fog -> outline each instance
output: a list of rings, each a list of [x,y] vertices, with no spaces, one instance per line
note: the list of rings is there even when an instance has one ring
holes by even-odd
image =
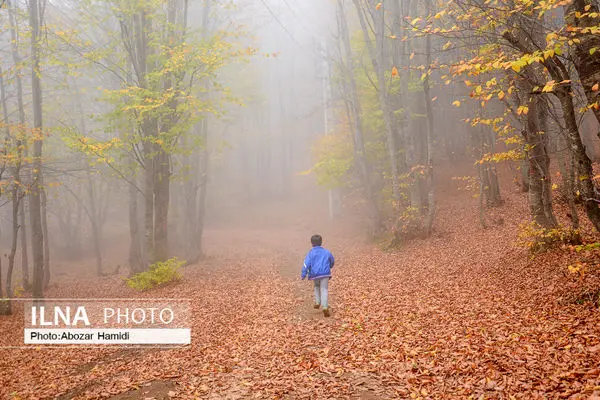
[[[66,276],[75,273],[132,275],[175,256],[194,266],[208,255],[204,243],[216,229],[297,229],[306,234],[323,229],[324,223],[359,217],[366,237],[390,240],[392,245],[433,234],[436,211],[436,168],[454,164],[475,165],[463,179],[479,192],[481,223],[486,226],[486,208],[502,204],[497,168],[498,161],[508,160],[516,184],[528,191],[529,145],[552,155],[561,177],[574,176],[573,151],[587,160],[581,168],[591,173],[591,160],[598,155],[597,122],[589,106],[574,124],[568,114],[586,106],[586,88],[575,85],[573,99],[565,103],[550,97],[546,121],[527,121],[526,84],[503,72],[522,61],[510,45],[493,37],[454,29],[455,9],[447,19],[415,4],[348,1],[326,2],[315,0],[171,1],[142,2],[78,0],[6,2],[2,17],[2,106],[6,139],[3,175],[1,241],[8,265],[2,271],[3,282],[10,274],[26,290],[34,277],[48,285],[53,271]],[[536,186],[530,201],[541,201],[546,211],[532,217],[542,225],[552,224],[548,185]],[[593,185],[570,191],[568,179],[562,183],[573,214],[579,193],[594,194]],[[519,132],[537,125],[548,133],[542,142]],[[493,60],[494,51],[511,55],[513,61]],[[546,165],[539,174],[544,183],[549,172]],[[571,137],[562,134],[571,125]]]
[[[187,118],[197,120],[175,139],[170,164],[171,178],[168,217],[169,255],[196,262],[200,256],[204,222],[209,230],[232,225],[261,227],[261,219],[252,216],[276,204],[280,211],[271,216],[278,226],[292,227],[298,220],[284,213],[304,204],[327,210],[326,190],[315,185],[314,176],[306,175],[314,161],[311,151],[315,139],[326,133],[326,103],[330,94],[327,47],[334,37],[335,18],[331,4],[314,1],[260,1],[186,2],[188,28],[192,36],[213,40],[218,36],[229,42],[230,50],[247,54],[234,56],[201,83],[201,98],[214,96],[207,112],[192,110]],[[69,274],[94,274],[131,273],[132,237],[142,246],[145,189],[142,177],[143,159],[141,142],[108,155],[102,147],[92,149],[80,146],[82,137],[97,144],[134,134],[135,123],[123,123],[114,113],[116,108],[106,94],[137,80],[135,71],[129,67],[128,49],[119,43],[119,23],[104,3],[72,0],[43,3],[42,88],[44,128],[47,132],[43,159],[47,217],[46,240],[54,283]],[[14,53],[27,60],[32,56],[28,41],[19,37],[29,30],[27,11],[28,3],[11,2],[14,20],[5,12],[5,28],[2,33],[7,120],[5,126],[16,129],[18,110],[17,77],[24,89],[25,121],[33,120],[31,83],[28,74],[16,75],[13,60]],[[29,225],[28,200],[25,196],[19,249],[16,253],[13,281],[21,288],[26,264],[31,280],[32,256],[22,262],[23,228],[29,245],[32,241]],[[13,223],[9,192],[5,192],[2,210],[2,232],[0,239],[6,255],[10,253]],[[131,235],[132,192],[135,196],[136,234]],[[30,177],[32,168],[25,159],[20,176]],[[16,47],[11,46],[11,26],[17,31]],[[118,48],[126,54],[110,54]],[[214,94],[206,87],[215,84]],[[184,7],[184,2],[177,2],[176,7]],[[270,224],[262,219],[265,229]]]
[[[14,399],[301,399],[600,398],[600,174],[600,1],[356,0],[0,0],[0,397]]]

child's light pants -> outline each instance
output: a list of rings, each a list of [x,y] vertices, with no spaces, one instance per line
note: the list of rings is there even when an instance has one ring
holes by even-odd
[[[315,305],[321,305],[323,309],[328,309],[328,285],[329,277],[314,280],[314,285]]]

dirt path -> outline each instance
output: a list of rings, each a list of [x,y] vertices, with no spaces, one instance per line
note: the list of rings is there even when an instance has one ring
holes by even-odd
[[[0,351],[0,394],[7,398],[110,398],[114,399],[177,398],[239,399],[254,398],[308,399],[323,398],[382,399],[413,398],[539,399],[554,398],[587,399],[600,391],[600,314],[596,309],[558,304],[553,289],[558,267],[530,260],[514,244],[517,216],[525,214],[523,199],[515,193],[496,217],[502,216],[503,224],[484,231],[478,226],[477,215],[467,197],[448,198],[439,211],[436,234],[431,240],[414,242],[391,254],[365,242],[360,233],[340,224],[317,226],[338,261],[331,285],[333,317],[326,319],[311,307],[311,284],[299,280],[299,271],[312,229],[307,221],[289,227],[273,226],[213,229],[207,233],[207,251],[212,257],[199,266],[187,268],[182,283],[152,292],[153,297],[183,297],[193,299],[193,344],[190,348],[167,350],[81,350],[53,349]],[[68,288],[69,296],[130,296],[124,287],[109,279]],[[1,334],[21,334],[4,320],[0,322]]]

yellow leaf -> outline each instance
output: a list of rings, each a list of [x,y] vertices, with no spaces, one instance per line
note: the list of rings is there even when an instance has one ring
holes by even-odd
[[[395,65],[392,69],[391,74],[394,77],[398,76],[398,70]]]
[[[456,107],[460,107],[461,103],[460,101],[456,100],[452,103],[452,104],[456,106]]]
[[[505,97],[505,93],[504,91],[500,91],[498,94],[498,98],[501,100]]]
[[[414,54],[416,53],[412,52],[409,58],[410,58],[411,61],[414,57],[416,55]]]
[[[308,175],[312,173],[312,169],[310,169],[306,171],[302,171],[295,174],[297,176],[303,176]]]
[[[553,89],[555,85],[555,81],[553,80],[551,80],[546,83],[542,90],[542,92],[549,93],[547,92],[552,92]]]
[[[382,3],[381,2],[376,5],[376,10],[380,10],[382,6]]]
[[[599,89],[599,84],[597,83],[593,85],[592,90],[593,91],[598,91]]]

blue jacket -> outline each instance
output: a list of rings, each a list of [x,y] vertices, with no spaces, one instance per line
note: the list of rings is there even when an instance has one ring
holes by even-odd
[[[302,267],[301,279],[304,279],[308,275],[308,280],[321,279],[319,278],[331,277],[331,269],[333,268],[335,260],[331,252],[328,250],[320,246],[314,246],[308,253],[305,259],[303,269]]]

